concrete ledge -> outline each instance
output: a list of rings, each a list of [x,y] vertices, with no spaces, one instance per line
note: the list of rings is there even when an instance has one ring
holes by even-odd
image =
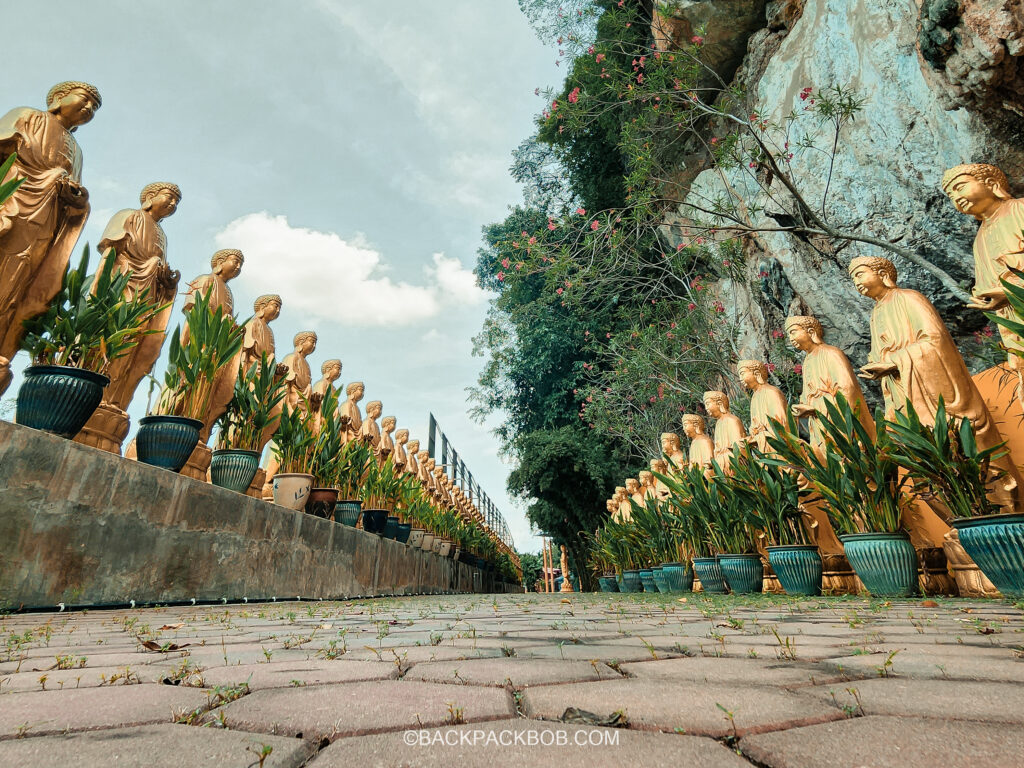
[[[360,596],[485,591],[487,580],[477,569],[348,527],[287,509],[34,430],[0,421],[0,608],[14,609],[76,605],[170,602],[312,598],[339,599]]]

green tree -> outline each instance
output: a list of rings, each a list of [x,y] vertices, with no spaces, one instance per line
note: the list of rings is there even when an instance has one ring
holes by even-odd
[[[535,583],[541,578],[542,572],[542,558],[540,554],[530,553],[518,553],[522,570],[522,583],[528,590],[532,590]]]

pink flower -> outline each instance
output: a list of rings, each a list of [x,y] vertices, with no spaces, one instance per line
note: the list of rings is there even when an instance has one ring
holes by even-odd
[[[584,332],[585,337],[588,337],[589,335],[589,330],[585,330],[585,334]]]
[[[589,55],[593,55],[595,51],[595,49],[593,45],[592,45],[588,47],[587,52]]]
[[[512,241],[514,242],[512,244],[514,248],[520,248],[519,241]]]
[[[800,364],[795,364],[793,369],[795,374],[799,375],[802,374],[802,365]]]
[[[595,62],[599,64],[606,59],[606,55],[602,53],[598,54],[597,54],[595,58]]]
[[[801,100],[807,100],[810,96],[813,90],[813,87],[804,87],[801,91],[799,96]]]
[[[549,220],[547,226],[550,231],[554,231],[556,228],[556,226],[553,220]]]
[[[576,211],[577,214],[582,216],[586,215],[586,211],[583,207],[579,207]]]
[[[530,245],[534,245],[536,242],[536,238],[535,236],[531,236],[528,241],[529,246]]]
[[[776,365],[773,363],[767,363],[767,368],[769,372],[774,372],[776,369]]]
[[[696,45],[700,45],[704,43],[704,37],[696,35],[691,38],[691,43]]]
[[[599,224],[597,220],[595,220],[591,222],[590,227],[592,231],[596,231],[599,227]]]
[[[510,261],[507,257],[503,259],[502,258],[501,264],[504,269],[508,269],[510,265]]]
[[[655,403],[656,401],[656,397],[652,396],[649,398],[649,402],[651,403]]]
[[[774,330],[773,332],[772,330],[772,337],[773,339],[777,339],[782,338],[784,334],[782,331],[778,330]]]
[[[717,145],[718,141],[718,138],[716,137],[712,137],[710,141],[711,145]]]
[[[497,278],[499,281],[503,281],[505,277],[505,273],[503,271],[499,271],[497,274]]]
[[[691,302],[691,303],[688,304],[688,310],[692,311],[697,308],[695,304]]]
[[[556,289],[556,294],[561,295],[563,292],[563,288],[560,287]]]
[[[573,104],[577,103],[579,99],[580,89],[579,87],[575,87],[568,95],[568,101]]]
[[[523,262],[517,262],[515,266],[516,271],[517,270],[521,270],[523,265]]]

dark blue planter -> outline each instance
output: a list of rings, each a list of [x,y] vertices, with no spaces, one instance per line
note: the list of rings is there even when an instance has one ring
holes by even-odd
[[[69,439],[74,437],[86,423],[101,402],[104,387],[109,383],[109,377],[79,368],[60,366],[29,366],[23,372],[24,380],[18,392],[15,419],[17,424],[48,432]]]
[[[821,595],[822,561],[816,546],[809,545],[768,546],[767,551],[770,565],[778,577],[781,585],[788,595]]]
[[[692,590],[694,576],[692,570],[682,563],[674,562],[669,563],[664,563],[662,567],[670,592],[688,592]]]
[[[707,593],[725,593],[727,589],[725,582],[724,576],[716,558],[713,557],[701,558],[693,558],[693,565],[696,577],[700,580],[703,591]]]
[[[615,577],[611,576],[601,576],[599,578],[600,592],[611,593],[620,591]]]
[[[367,509],[362,511],[363,526],[365,531],[378,535],[382,535],[385,530],[388,515],[387,510],[377,509]]]
[[[626,593],[636,593],[642,591],[642,583],[639,570],[627,570],[623,572],[622,579],[620,583],[620,591]]]
[[[915,594],[917,586],[917,559],[915,549],[905,533],[860,533],[839,535],[848,560],[865,587],[875,597],[906,597]]]
[[[396,527],[396,541],[404,544],[408,542],[411,533],[412,525],[411,523],[398,523]]]
[[[393,540],[397,538],[398,517],[389,515],[386,519],[383,534],[384,537]]]
[[[357,500],[345,500],[336,502],[334,509],[334,518],[335,522],[353,527],[357,524],[361,511],[361,501]]]
[[[718,556],[719,564],[726,582],[734,594],[742,594],[759,593],[763,591],[764,566],[759,555],[751,554],[724,554]]]
[[[653,574],[651,569],[641,569],[639,573],[643,587],[643,591],[649,593],[655,593],[658,591],[653,579]]]
[[[555,580],[554,584],[555,592],[560,592],[562,583],[564,582],[564,577],[558,576]]]
[[[653,580],[658,592],[666,594],[670,591],[668,582],[661,567],[651,568]]]
[[[210,466],[211,484],[241,493],[245,493],[249,487],[258,469],[260,456],[259,452],[239,449],[221,449],[213,451]]]
[[[159,467],[174,472],[179,472],[187,462],[198,442],[202,421],[179,416],[155,415],[140,419],[140,428],[136,436],[137,457],[140,462]]]
[[[981,570],[1006,598],[1024,598],[1024,514],[1001,514],[974,518],[955,519],[952,524],[958,531],[961,544],[966,552]]]

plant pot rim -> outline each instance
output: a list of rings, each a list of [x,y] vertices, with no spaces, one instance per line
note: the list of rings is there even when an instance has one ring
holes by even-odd
[[[273,477],[273,479],[281,478],[285,478],[300,477],[313,479],[313,475],[310,473],[276,473]]]
[[[642,568],[644,569],[639,569],[639,571],[642,575],[645,572],[649,573],[653,572],[651,568]]]
[[[724,559],[747,558],[756,558],[760,560],[760,555],[756,553],[724,553],[716,556],[716,559]]]
[[[259,457],[261,452],[246,449],[232,448],[220,448],[212,450],[212,455],[217,456],[217,455],[234,454],[245,454]]]
[[[154,414],[143,417],[139,420],[139,425],[144,425],[152,423],[178,423],[191,426],[197,429],[201,429],[203,425],[203,421],[182,416],[159,414]]]
[[[717,562],[718,556],[707,556],[705,557],[694,557],[693,560],[694,563],[699,562],[707,563],[708,562]]]
[[[680,561],[671,561],[669,562],[662,563],[662,567],[675,566],[684,567],[686,564]]]
[[[347,504],[357,504],[361,505],[362,501],[358,499],[343,499],[339,497],[337,503],[342,504],[342,503]]]
[[[52,373],[61,374],[83,379],[99,384],[105,387],[110,383],[109,377],[103,374],[93,371],[75,366],[45,365],[32,365],[26,367],[23,371],[23,375],[30,375]]]
[[[389,511],[388,510],[381,508],[374,508],[370,507],[372,508],[365,508],[364,507],[363,512],[383,512],[387,513]]]
[[[780,551],[818,551],[817,545],[773,545],[765,547],[767,552]]]
[[[884,532],[865,532],[849,534],[839,534],[838,538],[844,543],[848,540],[853,541],[877,539],[886,539],[893,540],[900,539],[910,541],[910,536],[905,532],[901,531],[896,533]]]
[[[954,529],[966,528],[990,524],[1024,523],[1024,514],[1018,513],[1002,513],[998,514],[966,518],[954,518],[950,524]]]

